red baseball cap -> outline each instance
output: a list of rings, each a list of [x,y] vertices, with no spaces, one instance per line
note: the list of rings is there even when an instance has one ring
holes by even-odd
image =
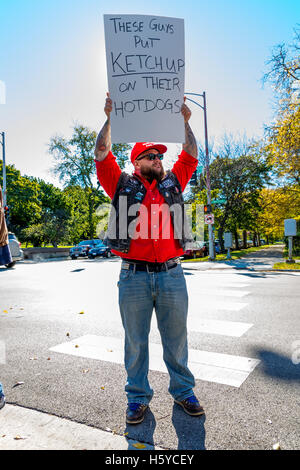
[[[148,150],[152,149],[156,149],[159,153],[163,154],[167,151],[167,147],[165,145],[161,144],[157,144],[149,142],[139,142],[134,145],[134,146],[131,152],[131,162],[133,163],[138,156],[142,153]]]

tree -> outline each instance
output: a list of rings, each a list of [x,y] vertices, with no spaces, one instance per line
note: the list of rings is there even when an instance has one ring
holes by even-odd
[[[252,141],[247,140],[246,136],[234,138],[232,135],[225,135],[220,145],[216,150],[211,152],[210,176],[211,186],[211,193],[212,199],[216,198],[224,199],[224,203],[214,206],[213,210],[215,218],[215,226],[218,231],[218,236],[223,250],[223,235],[225,231],[230,231],[234,233],[237,247],[238,245],[238,229],[245,230],[255,230],[256,226],[255,221],[260,208],[258,200],[260,191],[269,180],[269,175],[270,167],[259,154],[258,156],[252,148]],[[208,201],[203,199],[203,193],[206,193],[206,184],[204,178],[201,178],[200,183],[197,187],[192,190],[193,194],[192,199],[197,200],[202,193],[201,202],[205,203]]]
[[[292,191],[290,190],[294,188],[276,188],[272,189],[268,188],[263,188],[260,193],[259,202],[261,209],[260,213],[258,214],[257,223],[259,226],[261,231],[265,234],[268,239],[273,240],[284,237],[284,219],[294,218],[300,222],[300,192],[296,190]]]
[[[283,43],[275,47],[271,57],[267,64],[268,69],[263,78],[263,82],[270,82],[273,86],[275,90],[277,102],[277,109],[274,123],[266,127],[266,134],[265,143],[261,151],[268,157],[268,161],[273,165],[277,174],[282,180],[284,185],[289,185],[300,184],[300,77],[300,29],[295,29],[294,43],[288,46]]]
[[[128,160],[128,151],[130,151],[132,147],[130,145],[122,143],[118,143],[120,144],[112,144],[112,152],[116,159],[121,169],[123,170]]]
[[[22,229],[32,224],[38,223],[40,221],[41,213],[41,208],[39,198],[40,189],[38,183],[25,176],[21,176],[20,171],[16,169],[14,165],[6,165],[7,189],[7,202],[10,208],[10,216],[9,229],[13,231],[18,235],[20,234]],[[2,172],[3,162],[0,160],[0,180],[2,186]]]
[[[99,189],[99,185],[95,186],[95,172],[94,152],[96,137],[96,133],[81,125],[78,124],[74,126],[72,138],[68,140],[61,136],[53,137],[50,142],[49,149],[50,154],[54,157],[55,163],[53,173],[59,176],[60,181],[64,183],[65,187],[77,186],[81,188],[85,191],[88,210],[87,216],[88,220],[88,238],[93,238],[96,228],[95,211],[97,206],[102,202],[108,201],[108,199]]]

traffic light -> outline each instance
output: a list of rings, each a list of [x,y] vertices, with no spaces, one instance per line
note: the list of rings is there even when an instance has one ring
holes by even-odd
[[[5,218],[8,219],[9,215],[9,208],[7,205],[5,206],[4,207]]]
[[[212,210],[211,205],[204,205],[204,214],[208,214],[212,213]]]

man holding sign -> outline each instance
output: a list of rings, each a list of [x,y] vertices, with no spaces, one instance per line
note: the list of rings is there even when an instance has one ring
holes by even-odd
[[[155,309],[164,352],[164,360],[170,376],[169,390],[175,402],[182,406],[185,412],[192,416],[200,416],[205,412],[192,391],[195,384],[194,378],[188,367],[187,323],[188,297],[184,274],[178,257],[184,253],[186,244],[192,240],[185,215],[182,193],[197,166],[197,144],[189,123],[191,112],[185,103],[180,105],[181,118],[184,122],[185,138],[181,154],[170,172],[165,172],[162,163],[167,146],[151,142],[137,142],[131,151],[131,161],[134,167],[134,173],[129,175],[121,171],[111,151],[111,114],[113,110],[113,102],[108,93],[104,109],[107,120],[98,136],[95,151],[97,174],[100,183],[112,200],[112,208],[108,231],[108,243],[114,253],[123,258],[118,285],[119,289],[119,306],[125,333],[125,366],[127,373],[127,382],[125,387],[128,403],[126,422],[133,425],[142,422],[150,401],[153,395],[153,391],[148,381],[149,358],[148,339],[153,308]]]

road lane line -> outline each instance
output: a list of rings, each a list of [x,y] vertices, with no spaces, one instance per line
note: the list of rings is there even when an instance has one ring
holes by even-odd
[[[196,379],[223,384],[235,387],[240,387],[260,361],[255,359],[239,356],[189,349],[189,366]],[[94,335],[85,335],[69,342],[60,344],[51,348],[50,351],[82,357],[120,364],[124,364],[124,354],[123,339],[119,338],[98,336]],[[166,373],[167,370],[163,360],[162,348],[161,344],[149,343],[150,358],[149,365],[150,370]]]

